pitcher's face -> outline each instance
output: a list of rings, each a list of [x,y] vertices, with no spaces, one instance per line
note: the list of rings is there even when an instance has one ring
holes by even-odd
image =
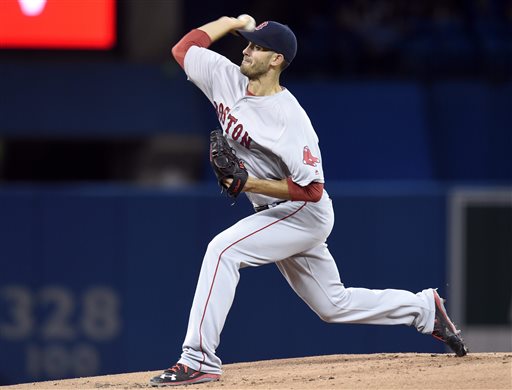
[[[240,66],[241,73],[248,77],[250,79],[255,79],[267,73],[270,68],[270,63],[272,62],[275,52],[268,49],[262,47],[251,42],[250,41],[248,45],[243,51],[243,58],[242,62]]]

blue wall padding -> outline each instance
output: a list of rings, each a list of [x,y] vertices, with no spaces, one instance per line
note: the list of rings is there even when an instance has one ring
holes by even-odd
[[[227,199],[217,195],[217,187],[207,185],[188,190],[142,189],[126,187],[69,186],[65,187],[5,187],[0,190],[0,327],[0,378],[5,384],[48,379],[53,377],[41,369],[36,377],[27,372],[27,351],[31,348],[65,348],[70,351],[80,345],[93,348],[100,358],[95,375],[166,368],[179,357],[200,265],[208,242],[219,232],[252,211],[244,198],[231,208]],[[430,287],[438,287],[445,294],[445,244],[446,230],[445,189],[435,186],[408,189],[378,185],[368,188],[356,185],[333,184],[329,189],[335,205],[336,223],[328,242],[345,284],[354,287],[407,289],[415,292]],[[413,328],[324,324],[293,292],[274,265],[243,270],[232,310],[227,320],[218,354],[226,363],[276,358],[325,354],[388,352],[442,352],[444,347],[431,337],[420,335]],[[119,299],[118,332],[102,340],[93,338],[83,329],[85,306],[84,299],[89,289],[106,286]],[[75,334],[71,337],[43,337],[48,321],[55,318],[57,308],[41,301],[43,292],[51,287],[63,290],[73,303],[61,319]],[[20,287],[29,293],[31,305],[29,313],[34,322],[32,331],[16,339],[9,338],[1,329],[17,321],[12,308],[19,308],[20,302],[8,299],[5,288]],[[63,376],[78,376],[78,371],[63,370]]]

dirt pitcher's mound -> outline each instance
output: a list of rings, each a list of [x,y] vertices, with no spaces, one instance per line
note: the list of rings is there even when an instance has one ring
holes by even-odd
[[[458,358],[447,354],[381,354],[359,355],[341,355],[275,360],[224,365],[224,374],[219,382],[180,387],[187,389],[276,389],[502,389],[512,389],[512,353],[474,353],[462,358]],[[153,371],[55,381],[42,382],[2,387],[2,389],[91,389],[106,388],[137,389],[149,387],[148,380],[153,376],[158,375],[162,371]]]

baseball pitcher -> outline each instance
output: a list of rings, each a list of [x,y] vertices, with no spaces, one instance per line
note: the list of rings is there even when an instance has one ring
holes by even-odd
[[[149,381],[154,386],[192,384],[219,380],[222,373],[221,360],[216,354],[221,332],[235,295],[241,268],[274,263],[292,288],[322,320],[332,323],[347,323],[414,326],[420,333],[429,334],[444,342],[459,356],[466,355],[467,349],[458,331],[447,315],[443,302],[434,288],[415,293],[395,289],[377,290],[345,287],[341,281],[336,264],[325,243],[334,225],[333,205],[324,186],[324,175],[317,135],[308,116],[292,93],[280,83],[280,75],[294,60],[297,50],[296,36],[289,27],[274,21],[266,21],[256,26],[253,18],[245,14],[236,18],[224,16],[189,32],[172,48],[172,54],[189,78],[207,97],[216,111],[220,128],[210,134],[210,161],[217,179],[228,195],[235,198],[244,191],[256,211],[219,234],[210,242],[204,257],[189,318],[189,322],[181,357],[175,365]],[[237,34],[247,40],[240,66],[208,48],[214,42],[229,33]]]

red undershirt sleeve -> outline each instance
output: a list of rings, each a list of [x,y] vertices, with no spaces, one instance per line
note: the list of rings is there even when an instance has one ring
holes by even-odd
[[[293,182],[292,178],[288,176],[287,181],[289,193],[292,201],[306,201],[317,202],[321,199],[323,192],[324,187],[323,183],[313,182],[303,187]]]
[[[201,30],[197,29],[193,29],[182,38],[172,49],[172,54],[175,59],[184,70],[184,62],[185,56],[188,50],[192,46],[196,46],[206,48],[210,46],[212,42],[210,38],[207,33]]]

